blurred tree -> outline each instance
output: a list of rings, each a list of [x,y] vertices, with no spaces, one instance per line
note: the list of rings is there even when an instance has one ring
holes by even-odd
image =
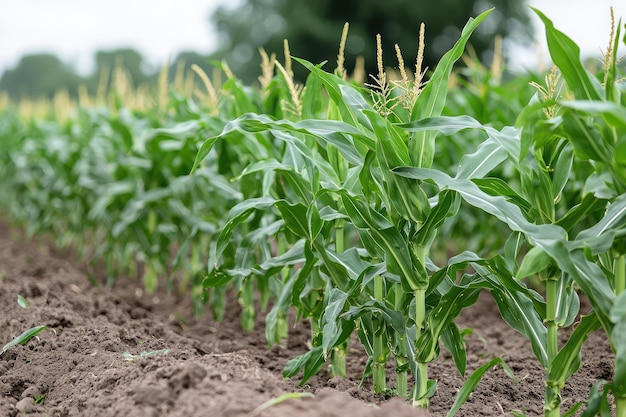
[[[82,80],[74,71],[73,69],[65,64],[54,54],[35,54],[23,56],[15,68],[6,70],[0,79],[0,90],[4,90],[14,99],[46,97],[50,98],[59,90],[65,89],[73,96],[77,95],[77,90]]]
[[[137,50],[129,48],[111,50],[101,50],[96,52],[95,57],[95,68],[94,72],[90,78],[89,88],[93,92],[103,73],[106,74],[110,83],[111,79],[110,75],[113,69],[120,67],[124,69],[130,77],[135,87],[147,82],[155,79],[154,70],[151,70],[145,62],[143,57]]]
[[[181,51],[170,65],[169,72],[169,77],[170,81],[174,81],[174,78],[181,75],[185,78],[190,76],[191,66],[195,64],[201,68],[206,74],[211,75],[214,65],[211,64],[209,55],[203,55],[193,51]],[[182,70],[182,74],[178,73]]]
[[[384,61],[386,66],[397,66],[394,48],[396,43],[401,47],[407,66],[415,62],[412,58],[417,52],[419,26],[422,21],[426,26],[426,41],[425,64],[431,69],[458,38],[461,30],[467,20],[491,7],[497,7],[472,37],[470,42],[481,58],[486,59],[493,46],[494,36],[499,35],[520,41],[532,39],[528,8],[523,0],[409,0],[321,0],[317,1],[299,0],[247,0],[237,8],[221,7],[213,15],[211,19],[221,37],[221,49],[215,54],[216,58],[225,59],[234,72],[248,82],[256,79],[259,73],[258,65],[259,60],[258,48],[262,46],[269,52],[283,53],[283,39],[288,39],[292,55],[317,63],[328,60],[327,70],[333,69],[343,24],[349,21],[350,30],[346,47],[346,68],[351,69],[358,55],[364,56],[367,74],[376,74],[376,57],[375,36],[380,33],[383,41]],[[297,77],[304,78],[307,73],[294,66]]]

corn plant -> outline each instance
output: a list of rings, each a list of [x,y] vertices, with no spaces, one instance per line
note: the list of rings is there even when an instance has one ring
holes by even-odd
[[[579,61],[571,60],[578,48],[571,40],[555,29],[546,17],[538,13],[544,21],[553,58],[573,93],[593,102],[557,102],[547,93],[541,110],[550,118],[538,124],[536,118],[526,122],[524,133],[519,134],[521,140],[509,155],[520,175],[521,193],[516,192],[498,181],[469,181],[458,174],[453,178],[436,171],[404,167],[395,171],[404,177],[432,181],[440,187],[458,192],[466,202],[480,208],[508,224],[517,240],[516,249],[508,257],[510,266],[493,264],[486,269],[481,265],[473,265],[479,274],[523,277],[537,272],[543,278],[546,290],[546,304],[535,302],[535,310],[520,310],[521,316],[512,317],[503,310],[505,299],[498,302],[504,317],[510,324],[529,337],[535,353],[546,370],[545,416],[560,415],[560,390],[580,364],[580,349],[588,333],[602,326],[608,334],[616,353],[622,350],[613,340],[622,338],[614,334],[616,326],[620,326],[621,308],[616,304],[615,293],[619,294],[621,267],[620,262],[622,241],[618,238],[626,234],[626,197],[623,193],[620,161],[611,148],[620,143],[613,135],[621,122],[613,114],[623,111],[604,101],[593,78],[587,75]],[[596,173],[607,178],[605,183],[612,192],[608,195],[591,191],[573,205],[566,206],[560,219],[555,216],[572,170],[574,155],[578,157],[577,166],[593,158],[581,151],[601,148],[605,153],[606,159],[596,158]],[[595,310],[583,319],[560,352],[557,343],[557,327],[572,324],[578,310],[578,298],[571,288],[573,280],[590,299]],[[600,114],[606,118],[596,120],[594,127],[609,135],[594,135],[574,127],[589,126],[590,117]],[[623,375],[616,373],[616,381],[609,385],[614,394],[619,413]],[[532,245],[519,268],[512,263],[517,257],[523,239]],[[576,230],[588,215],[598,218],[598,222],[583,230]],[[600,107],[612,111],[611,117],[587,109]],[[564,108],[563,116],[557,115],[553,107],[558,104]],[[573,116],[570,109],[588,110],[586,114]],[[617,259],[613,262],[603,262],[611,252]],[[605,84],[606,91],[614,91],[614,86]],[[525,155],[532,148],[533,152],[531,160]],[[572,242],[567,238],[571,233],[577,236]],[[538,318],[544,319],[545,327],[538,322]],[[542,92],[555,90],[549,87]],[[623,360],[616,356],[617,363]]]
[[[208,139],[195,160],[201,161],[218,140],[282,140],[285,150],[280,160],[268,159],[247,167],[239,178],[263,172],[265,177],[274,172],[280,181],[262,197],[242,202],[233,209],[217,243],[214,260],[221,260],[236,227],[256,213],[279,221],[275,237],[279,241],[294,242],[289,250],[271,258],[261,258],[254,267],[225,268],[219,264],[213,266],[208,285],[221,285],[225,280],[244,273],[267,273],[269,266],[284,267],[296,264],[304,265],[283,278],[283,290],[268,318],[268,341],[274,342],[275,312],[284,310],[292,301],[301,315],[311,319],[313,350],[287,364],[285,376],[294,376],[304,368],[303,382],[319,370],[332,353],[332,370],[340,369],[348,337],[355,329],[370,358],[364,374],[372,373],[374,392],[387,392],[385,363],[391,352],[396,357],[397,391],[400,396],[409,396],[407,370],[411,370],[416,382],[411,399],[416,406],[426,406],[435,388],[434,381],[428,381],[427,363],[437,358],[441,336],[453,355],[461,374],[465,372],[465,354],[459,331],[453,321],[460,311],[476,301],[482,284],[468,279],[457,286],[441,271],[434,282],[428,270],[439,270],[428,258],[429,249],[445,219],[456,214],[459,200],[454,193],[443,191],[429,199],[423,187],[390,172],[392,168],[408,164],[423,167],[431,166],[434,158],[436,129],[454,135],[459,129],[446,118],[438,126],[411,132],[396,123],[437,116],[444,110],[448,80],[453,64],[460,56],[471,33],[488,13],[469,21],[455,47],[445,55],[422,92],[421,70],[416,71],[414,85],[407,82],[398,89],[412,95],[412,100],[392,99],[381,61],[376,84],[378,92],[371,105],[359,90],[341,78],[303,60],[297,60],[311,71],[302,97],[303,113],[324,87],[331,101],[326,118],[296,121],[276,120],[264,115],[248,114],[230,122],[218,137]],[[489,172],[480,166],[485,157],[491,154],[498,135],[494,134],[489,142],[461,162],[462,168],[477,178]],[[345,250],[346,232],[354,243],[362,247]]]
[[[570,143],[577,158],[591,167],[592,173],[585,183],[585,189],[597,198],[609,202],[605,215],[596,225],[579,233],[578,238],[589,240],[597,239],[622,225],[626,209],[624,205],[626,189],[626,141],[621,132],[626,126],[626,118],[616,58],[620,40],[621,20],[616,29],[611,9],[611,16],[613,21],[608,49],[604,52],[604,72],[599,80],[588,73],[581,64],[578,49],[574,42],[554,28],[551,21],[538,11],[536,12],[544,22],[552,58],[561,71],[568,88],[574,96],[574,101],[562,101],[558,103],[562,108],[562,117],[555,123],[554,132],[566,138]],[[610,388],[615,398],[618,415],[626,415],[626,373],[621,365],[624,353],[622,326],[619,320],[623,317],[618,303],[614,296],[619,298],[624,289],[626,247],[623,239],[616,239],[611,246],[609,240],[601,250],[593,250],[598,245],[589,244],[598,265],[605,271],[605,280],[615,296],[607,293],[601,298],[592,299],[593,309],[608,315],[600,321],[616,354],[616,373]]]

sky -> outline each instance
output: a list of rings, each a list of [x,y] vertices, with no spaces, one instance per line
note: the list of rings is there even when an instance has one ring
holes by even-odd
[[[0,7],[0,73],[15,66],[23,54],[43,52],[54,52],[85,75],[92,69],[94,52],[99,49],[114,49],[120,47],[130,47],[138,49],[155,68],[174,58],[180,50],[194,50],[200,53],[207,53],[218,48],[218,36],[212,31],[209,21],[210,14],[220,5],[238,3],[243,0],[24,0],[16,1],[2,0]],[[616,20],[622,17],[626,21],[626,0],[528,0],[529,4],[539,9],[553,21],[556,27],[574,40],[581,48],[583,55],[599,55],[600,49],[607,46],[610,26],[609,7],[614,6]],[[512,68],[535,68],[541,55],[544,64],[548,56],[543,28],[538,19],[533,20],[538,32],[539,45],[535,48],[524,50],[518,48],[511,50]]]

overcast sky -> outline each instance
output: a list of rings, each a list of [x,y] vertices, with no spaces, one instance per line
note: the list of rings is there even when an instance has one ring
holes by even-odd
[[[136,48],[155,66],[161,64],[181,50],[195,50],[199,52],[210,52],[218,46],[216,36],[211,30],[208,19],[211,13],[218,5],[227,3],[225,0],[3,0],[0,9],[0,72],[15,66],[23,54],[48,51],[58,54],[64,61],[72,64],[82,72],[90,71],[94,50],[109,49],[126,46]],[[541,10],[554,22],[556,27],[564,32],[578,43],[584,54],[596,54],[607,45],[609,29],[609,6],[614,5],[616,19],[626,18],[626,0],[530,0],[529,4]],[[525,66],[534,67],[537,61],[537,51],[514,51],[515,67]],[[538,39],[544,41],[544,33],[540,30]],[[243,0],[229,0],[230,5]],[[538,30],[542,29],[541,25],[535,20]],[[539,48],[547,51],[544,44]]]

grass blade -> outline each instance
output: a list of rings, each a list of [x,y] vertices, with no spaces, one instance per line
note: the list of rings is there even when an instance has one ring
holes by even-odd
[[[512,371],[501,358],[497,357],[480,367],[475,371],[472,374],[464,384],[458,394],[452,407],[446,417],[452,417],[458,412],[463,403],[467,400],[478,384],[486,372],[490,369],[498,365],[502,366],[505,372],[511,379],[515,380],[515,377]]]

